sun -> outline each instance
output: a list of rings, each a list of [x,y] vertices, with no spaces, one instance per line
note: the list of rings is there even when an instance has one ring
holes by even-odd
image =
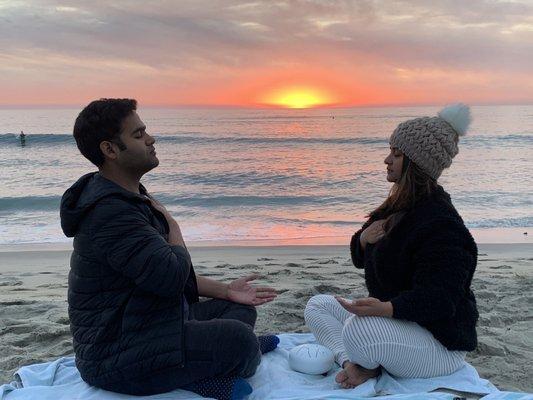
[[[261,97],[260,102],[267,105],[289,108],[300,109],[309,108],[333,104],[335,101],[332,95],[323,90],[309,87],[286,87],[284,88],[272,90]]]

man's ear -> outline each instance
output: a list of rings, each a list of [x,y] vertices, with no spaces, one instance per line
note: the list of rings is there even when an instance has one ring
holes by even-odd
[[[119,149],[117,145],[116,144],[109,141],[102,141],[99,146],[105,158],[110,158],[108,159],[114,160],[118,157]]]

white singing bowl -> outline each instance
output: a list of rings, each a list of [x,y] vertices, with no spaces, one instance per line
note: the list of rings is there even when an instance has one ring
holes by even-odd
[[[319,344],[302,344],[291,349],[289,353],[289,365],[293,370],[304,373],[313,375],[318,374],[323,374],[327,372],[331,369],[334,362],[334,356],[331,350]]]

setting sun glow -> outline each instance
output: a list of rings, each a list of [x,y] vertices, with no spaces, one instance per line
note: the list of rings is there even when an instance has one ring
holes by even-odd
[[[288,108],[308,108],[333,104],[335,101],[331,95],[322,90],[312,88],[294,87],[286,88],[274,90],[262,97],[259,101],[263,104]]]

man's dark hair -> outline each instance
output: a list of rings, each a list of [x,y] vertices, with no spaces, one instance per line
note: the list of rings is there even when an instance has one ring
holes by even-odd
[[[120,139],[121,125],[124,119],[138,108],[136,99],[110,99],[104,98],[92,102],[83,109],[78,116],[75,122],[73,133],[78,148],[83,155],[90,161],[98,167],[102,166],[105,160],[104,156],[99,147],[102,141],[111,141],[117,144],[122,151],[127,148]]]

